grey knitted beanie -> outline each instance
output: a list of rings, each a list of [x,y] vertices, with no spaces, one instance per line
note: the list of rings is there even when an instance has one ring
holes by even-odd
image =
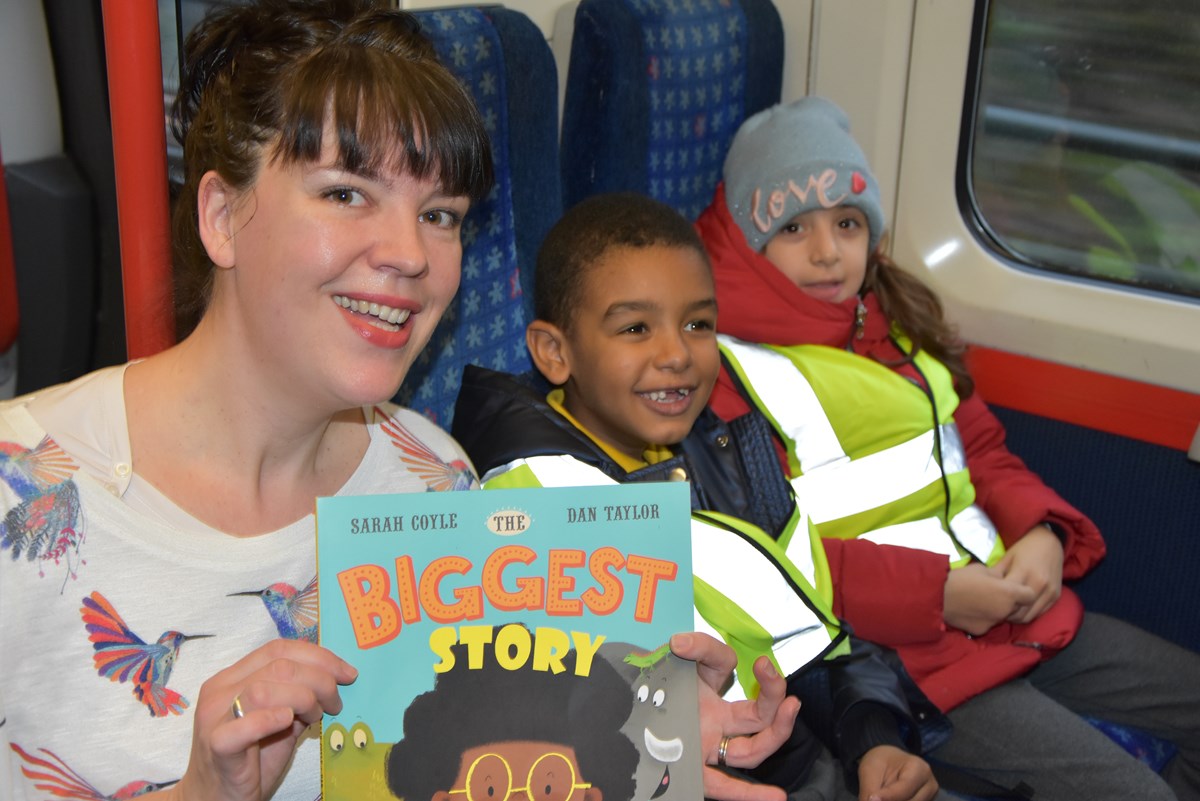
[[[824,97],[808,96],[790,104],[779,104],[747,119],[736,134],[726,158],[723,173],[728,210],[752,249],[760,252],[780,228],[801,212],[841,205],[855,206],[865,214],[869,225],[871,253],[886,229],[878,185],[857,142],[850,136],[849,121],[842,109]]]

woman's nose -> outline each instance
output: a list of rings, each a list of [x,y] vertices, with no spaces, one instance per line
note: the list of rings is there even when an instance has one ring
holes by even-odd
[[[415,215],[405,214],[380,215],[371,232],[373,238],[369,252],[370,265],[377,269],[391,269],[409,277],[421,275],[428,270],[428,255],[419,222]]]

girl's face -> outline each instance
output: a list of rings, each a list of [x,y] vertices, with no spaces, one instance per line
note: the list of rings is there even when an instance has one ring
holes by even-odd
[[[817,209],[799,214],[781,228],[765,247],[764,256],[803,292],[817,299],[837,303],[855,296],[861,289],[866,271],[870,234],[865,214],[853,206],[840,206],[832,209]]]
[[[339,167],[332,143],[337,137],[327,129],[319,162],[282,165],[266,157],[253,187],[224,206],[221,234],[206,247],[218,268],[213,307],[220,326],[233,326],[255,369],[286,392],[341,409],[387,400],[394,394],[458,289],[461,261],[460,226],[470,204],[467,197],[446,195],[435,179],[421,179],[391,170],[378,174],[350,174]],[[201,185],[201,216],[205,216],[205,187]]]

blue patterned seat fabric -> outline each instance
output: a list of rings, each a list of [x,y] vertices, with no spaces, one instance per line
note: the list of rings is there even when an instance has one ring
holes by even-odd
[[[779,101],[782,76],[783,42],[780,18],[770,0],[582,0],[576,11],[565,99],[562,140],[564,204],[568,208],[591,194],[608,191],[641,191],[670,205],[693,220],[711,200],[731,138],[746,116]]]
[[[496,182],[489,196],[471,209],[464,222],[462,282],[459,292],[395,398],[398,402],[420,412],[449,430],[463,367],[470,362],[503,371],[522,372],[531,368],[523,334],[531,310],[532,267],[541,238],[561,213],[561,197],[557,189],[557,78],[551,52],[542,32],[524,15],[497,7],[454,9],[416,12],[425,33],[432,39],[441,59],[471,91],[491,136]]]

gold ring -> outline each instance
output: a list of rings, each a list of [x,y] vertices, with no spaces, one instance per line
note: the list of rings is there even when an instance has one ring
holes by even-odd
[[[717,762],[718,766],[722,767],[726,767],[726,760],[728,747],[731,737],[729,736],[724,736],[721,741],[718,749]]]
[[[243,718],[245,713],[240,700],[240,696],[235,696],[235,697],[232,703],[232,713],[234,718],[237,719]]]

